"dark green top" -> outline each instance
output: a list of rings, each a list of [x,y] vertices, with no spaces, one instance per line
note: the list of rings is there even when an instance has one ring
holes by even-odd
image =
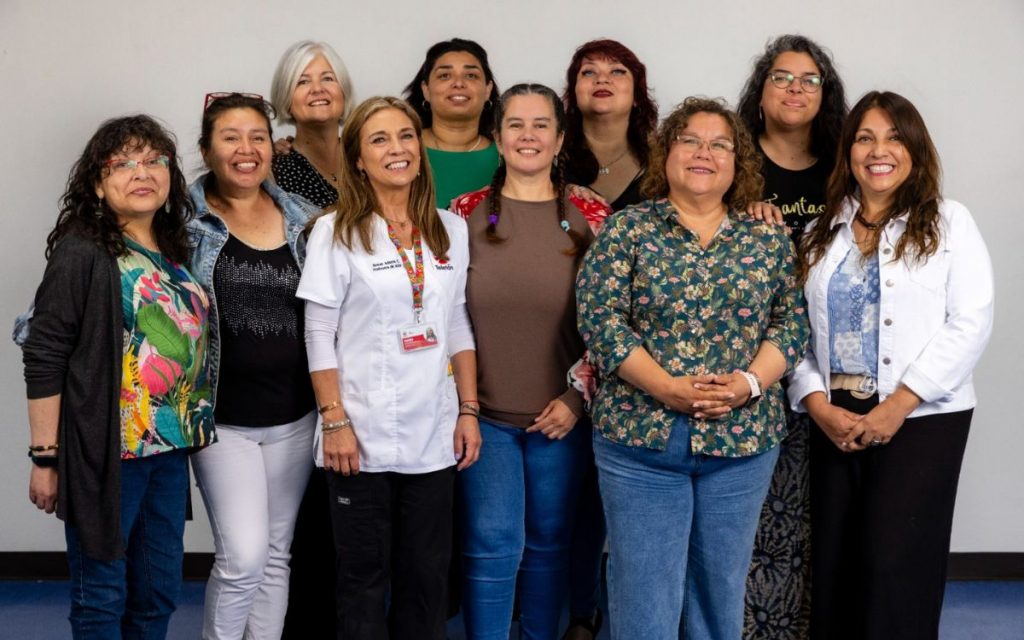
[[[677,413],[619,377],[615,370],[637,347],[642,347],[672,376],[728,372],[748,367],[763,340],[771,342],[783,354],[789,371],[804,354],[809,332],[802,289],[794,276],[794,248],[783,226],[764,224],[730,211],[715,238],[703,249],[697,236],[678,222],[675,209],[666,198],[630,206],[610,218],[586,255],[577,282],[578,321],[581,333],[601,376],[592,409],[595,428],[606,438],[625,445],[664,450]],[[739,408],[719,420],[691,420],[691,452],[731,458],[754,455],[777,445],[786,428],[781,385],[775,383],[765,390],[763,399],[750,407]]]
[[[487,148],[476,151],[462,152],[451,152],[428,148],[428,158],[433,175],[436,193],[436,207],[444,209],[448,209],[452,200],[465,193],[477,190],[490,184],[499,163],[499,158],[496,145],[492,143]]]

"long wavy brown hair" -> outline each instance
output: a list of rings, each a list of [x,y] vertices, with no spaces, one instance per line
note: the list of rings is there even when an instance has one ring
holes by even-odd
[[[878,108],[887,112],[913,165],[907,178],[894,192],[890,204],[879,219],[883,224],[904,213],[908,214],[906,230],[896,243],[893,261],[908,259],[915,262],[927,259],[937,251],[940,239],[941,169],[937,152],[921,115],[909,100],[893,92],[871,91],[861,98],[850,112],[843,125],[835,166],[828,182],[826,198],[826,208],[802,239],[799,250],[799,275],[803,281],[813,266],[825,253],[840,227],[833,224],[848,199],[859,204],[860,190],[850,166],[850,152],[865,114],[871,109]]]
[[[346,123],[341,136],[343,154],[339,174],[339,200],[336,206],[337,215],[334,228],[334,240],[349,249],[353,248],[353,235],[358,234],[361,245],[369,253],[373,253],[372,232],[373,216],[380,208],[376,192],[356,165],[361,155],[362,128],[374,114],[387,109],[399,110],[409,118],[415,130],[420,151],[420,170],[410,187],[409,206],[409,217],[434,255],[445,260],[451,242],[435,206],[435,190],[431,171],[422,137],[422,126],[419,116],[406,102],[398,98],[377,96],[367,99],[355,108]]]
[[[751,136],[737,114],[729,108],[724,100],[701,97],[688,97],[665,118],[652,141],[649,168],[641,187],[643,195],[648,198],[666,197],[670,191],[665,169],[666,160],[676,136],[685,129],[692,117],[699,113],[718,115],[725,120],[733,132],[735,148],[734,161],[735,176],[732,184],[723,196],[723,200],[732,210],[744,210],[748,204],[761,198],[764,180],[760,172],[761,160]]]

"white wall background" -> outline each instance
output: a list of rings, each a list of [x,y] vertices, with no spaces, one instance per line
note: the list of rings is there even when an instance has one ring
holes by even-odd
[[[354,79],[357,97],[398,93],[418,67],[428,45],[458,35],[480,41],[488,51],[501,88],[523,80],[543,81],[561,92],[568,60],[577,45],[596,36],[623,40],[648,65],[649,79],[664,113],[688,94],[722,95],[734,103],[754,59],[770,36],[795,31],[812,37],[832,49],[852,102],[869,89],[890,89],[907,96],[922,112],[944,161],[946,195],[966,203],[976,217],[992,254],[996,276],[996,325],[993,340],[976,373],[979,401],[963,470],[953,538],[954,552],[1024,552],[1024,437],[1020,408],[1023,352],[1021,330],[1024,227],[1020,188],[1024,178],[1024,73],[1024,4],[1019,0],[905,0],[726,2],[697,3],[690,0],[519,0],[501,4],[480,0],[397,1],[387,2],[228,0],[216,1],[0,0],[0,120],[5,147],[0,159],[0,329],[27,305],[42,273],[45,236],[52,227],[68,170],[99,123],[107,117],[141,111],[160,117],[176,133],[191,178],[200,164],[195,146],[205,92],[237,90],[269,94],[271,75],[281,52],[294,41],[306,38],[329,41],[344,58]],[[0,551],[63,550],[63,529],[56,519],[39,513],[27,500],[28,434],[20,353],[11,342],[0,341],[0,405],[5,419],[0,431]],[[196,520],[187,527],[186,548],[193,552],[213,549],[205,513],[195,492]]]

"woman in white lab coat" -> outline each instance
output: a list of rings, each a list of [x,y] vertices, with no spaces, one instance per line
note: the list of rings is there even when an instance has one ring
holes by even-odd
[[[455,215],[434,208],[433,184],[425,158],[419,117],[401,99],[376,97],[357,106],[342,134],[343,157],[337,210],[318,219],[309,238],[306,267],[297,295],[306,300],[306,329],[310,368],[321,416],[318,460],[328,471],[337,563],[338,638],[445,638],[446,572],[450,556],[452,491],[456,471],[475,462],[480,448],[474,339],[464,303],[468,247],[465,223]]]

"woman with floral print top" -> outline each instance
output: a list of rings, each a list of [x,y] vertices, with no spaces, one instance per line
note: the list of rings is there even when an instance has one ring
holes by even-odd
[[[100,126],[71,170],[57,223],[47,239],[47,267],[36,295],[31,330],[23,347],[32,457],[29,497],[37,507],[64,520],[71,590],[70,633],[75,638],[164,637],[180,589],[184,531],[189,492],[188,454],[216,441],[208,364],[208,297],[184,265],[188,257],[185,224],[194,214],[172,135],[150,116],[136,115],[108,120]]]
[[[688,603],[684,631],[688,639],[741,636],[744,584],[758,516],[785,429],[780,378],[795,365],[806,344],[807,328],[803,298],[794,276],[794,250],[785,230],[736,213],[761,194],[759,159],[748,133],[734,113],[715,100],[689,98],[664,121],[654,142],[644,193],[655,198],[626,209],[611,219],[588,253],[577,283],[580,330],[601,376],[593,407],[595,450],[610,539],[609,596],[612,637],[677,638],[684,600]]]

